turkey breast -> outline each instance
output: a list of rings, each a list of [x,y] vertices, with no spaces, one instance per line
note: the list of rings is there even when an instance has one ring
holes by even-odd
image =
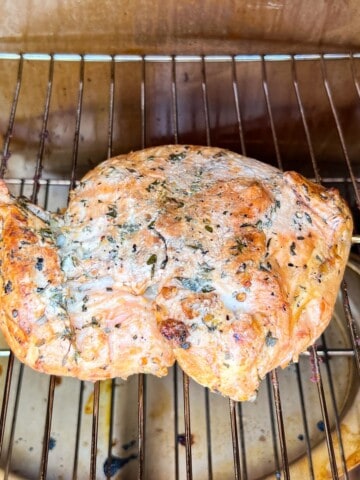
[[[68,207],[63,215],[50,215],[27,203],[12,199],[3,183],[0,191],[2,306],[1,329],[15,354],[24,362],[39,371],[94,380],[143,372],[163,376],[175,360],[189,376],[201,384],[235,400],[253,399],[261,379],[273,368],[286,365],[316,340],[329,323],[351,245],[352,219],[348,208],[335,189],[326,189],[293,172],[283,172],[252,159],[218,148],[174,145],[151,148],[106,160],[88,173],[71,194]]]

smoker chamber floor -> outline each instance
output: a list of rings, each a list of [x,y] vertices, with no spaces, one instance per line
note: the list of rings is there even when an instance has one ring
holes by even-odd
[[[358,80],[360,55],[179,56],[0,54],[1,75],[0,82],[0,130],[4,137],[0,172],[15,195],[26,195],[52,211],[65,207],[69,190],[85,172],[107,157],[151,145],[170,143],[209,144],[231,149],[287,170],[293,169],[328,186],[336,186],[347,199],[354,213],[355,228],[358,233],[359,177],[359,141],[360,90]],[[360,266],[355,245],[331,325],[315,347],[301,356],[299,363],[271,374],[262,383],[256,402],[237,404],[203,389],[174,368],[165,379],[141,376],[92,384],[71,379],[50,377],[33,372],[17,363],[3,342],[0,352],[0,387],[2,406],[0,422],[1,462],[4,478],[93,479],[97,478],[150,479],[258,479],[266,477],[301,479],[350,478],[349,470],[360,461],[359,366],[359,341],[356,324],[360,311],[359,296]]]

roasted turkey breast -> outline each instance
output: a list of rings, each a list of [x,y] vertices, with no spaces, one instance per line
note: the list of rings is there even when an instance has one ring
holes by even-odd
[[[143,372],[163,376],[176,359],[185,372],[199,383],[236,400],[252,399],[265,373],[280,365],[285,366],[317,339],[329,322],[351,245],[352,219],[348,208],[335,189],[325,189],[292,172],[283,173],[273,167],[222,149],[191,146],[162,146],[122,155],[103,162],[84,177],[71,195],[67,210],[61,215],[50,214],[25,201],[12,198],[3,182],[0,191],[1,247],[1,328],[12,350],[19,359],[37,370],[58,375],[71,375],[83,379],[94,380]]]

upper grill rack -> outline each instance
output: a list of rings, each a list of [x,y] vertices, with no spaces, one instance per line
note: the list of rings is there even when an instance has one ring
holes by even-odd
[[[360,88],[357,76],[360,54],[197,56],[26,54],[0,53],[0,63],[5,74],[0,82],[1,101],[5,105],[0,122],[4,135],[0,172],[16,194],[25,194],[50,209],[61,207],[59,197],[66,204],[68,191],[89,166],[115,154],[160,143],[197,143],[227,147],[285,169],[293,168],[317,181],[339,187],[353,208],[356,227],[360,202],[358,150],[355,140],[358,127],[356,121],[360,112]],[[342,288],[342,306],[350,340],[346,346],[336,347],[323,338],[321,348],[312,347],[301,359],[310,364],[323,422],[328,461],[332,478],[350,478],[346,460],[348,456],[341,426],[341,416],[330,359],[349,358],[360,378],[359,340],[351,310],[347,286],[344,281]],[[174,445],[173,478],[193,478],[191,390],[195,388],[184,373],[181,382],[175,367],[172,380]],[[290,467],[286,420],[278,373],[274,370],[265,380],[275,477],[287,479],[296,475]],[[6,479],[14,468],[12,458],[21,397],[24,368],[14,377],[16,363],[13,356],[6,348],[0,354],[8,357],[0,421],[0,447],[7,446],[3,461]],[[243,410],[251,407],[229,401],[233,468],[228,478],[254,479],[247,442],[246,416]],[[147,379],[139,374],[137,385],[137,471],[134,478],[152,478],[146,469],[146,428],[151,419],[147,413]],[[317,477],[317,466],[313,457],[305,390],[310,388],[302,369],[297,364],[293,373],[299,394],[299,413],[303,426],[308,479]],[[56,377],[49,377],[42,449],[39,461],[39,478],[47,478],[56,387]],[[101,390],[99,381],[93,387],[90,457],[85,478],[99,478],[98,450]],[[206,478],[217,478],[210,394],[204,390],[206,453]],[[73,462],[71,468],[71,478],[80,478],[79,457],[85,385],[80,382]],[[113,459],[116,392],[116,379],[110,385],[108,444],[107,458]],[[113,473],[111,462],[103,468],[103,475],[109,479]],[[13,159],[23,155],[30,165],[20,163],[20,171]],[[184,463],[180,453],[179,438],[185,447]],[[102,146],[91,152],[94,143],[93,134]],[[71,134],[66,133],[67,123],[71,123]],[[180,426],[180,404],[184,423]],[[320,358],[327,360],[320,367]],[[59,169],[59,161],[66,164]]]

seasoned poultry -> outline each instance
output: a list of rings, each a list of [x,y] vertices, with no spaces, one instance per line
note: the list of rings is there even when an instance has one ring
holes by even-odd
[[[286,365],[316,340],[329,323],[351,245],[352,219],[348,208],[335,189],[325,189],[292,172],[283,172],[259,162],[216,147],[176,146],[156,147],[116,157],[102,163],[86,175],[72,193],[65,214],[50,214],[22,199],[13,199],[3,182],[0,189],[1,248],[1,329],[15,355],[32,368],[57,375],[71,375],[88,381],[143,372],[163,376],[176,360],[185,372],[199,383],[235,400],[253,399],[262,377],[273,368]]]

